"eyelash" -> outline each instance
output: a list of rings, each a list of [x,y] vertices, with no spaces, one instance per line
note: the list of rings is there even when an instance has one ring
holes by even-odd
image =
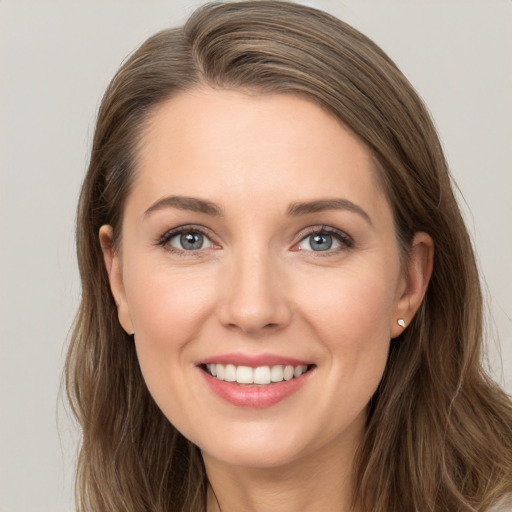
[[[342,244],[342,247],[333,250],[319,251],[306,251],[314,253],[318,256],[323,257],[336,254],[342,250],[351,249],[354,245],[354,240],[348,235],[342,231],[328,226],[321,225],[309,228],[301,237],[299,241],[296,245],[313,235],[326,235],[333,236],[336,240]],[[198,226],[190,225],[185,225],[165,232],[157,241],[157,245],[163,247],[170,252],[179,256],[190,257],[196,257],[201,255],[202,249],[188,251],[176,248],[167,244],[171,239],[178,235],[189,233],[198,233],[209,239],[212,244],[210,237],[207,231]]]
[[[195,233],[200,234],[207,238],[211,241],[209,235],[205,230],[200,227],[192,225],[186,225],[168,231],[163,234],[158,240],[157,245],[164,247],[168,251],[179,256],[190,257],[190,256],[195,257],[201,256],[201,250],[194,250],[188,251],[179,249],[167,244],[174,237],[178,235],[189,233]]]

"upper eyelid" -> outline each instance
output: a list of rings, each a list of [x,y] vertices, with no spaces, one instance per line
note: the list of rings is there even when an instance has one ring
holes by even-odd
[[[344,234],[347,236],[345,232],[337,228],[331,227],[333,226],[323,225],[314,225],[316,226],[312,226],[305,228],[305,232],[302,236],[307,236],[308,234],[325,232],[329,233],[333,232],[334,233]]]
[[[211,239],[211,231],[206,228],[202,226],[190,224],[179,226],[170,229],[166,231],[159,237],[158,241],[161,242],[167,241],[171,238],[182,233],[187,232],[197,232]]]

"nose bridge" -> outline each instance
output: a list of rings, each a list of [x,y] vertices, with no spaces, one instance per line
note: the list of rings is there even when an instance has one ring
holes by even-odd
[[[260,244],[250,244],[233,252],[232,270],[229,281],[225,289],[225,297],[220,306],[222,324],[231,327],[236,327],[247,333],[267,332],[282,328],[287,325],[291,317],[291,309],[285,294],[283,270],[278,259],[268,247],[263,248]]]

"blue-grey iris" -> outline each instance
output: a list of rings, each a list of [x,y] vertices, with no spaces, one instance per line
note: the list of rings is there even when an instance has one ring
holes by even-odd
[[[200,249],[203,244],[203,235],[200,233],[187,233],[180,236],[180,242],[183,248],[189,250],[193,250]]]
[[[310,237],[310,245],[313,250],[318,251],[323,251],[327,250],[331,248],[333,243],[333,239],[331,235],[323,234],[315,234]]]

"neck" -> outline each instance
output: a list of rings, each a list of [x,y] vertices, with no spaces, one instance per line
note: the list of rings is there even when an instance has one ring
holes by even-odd
[[[358,512],[353,506],[353,467],[357,442],[335,447],[331,443],[319,451],[299,458],[284,466],[265,468],[252,468],[229,465],[203,454],[209,482],[207,512],[273,512],[277,511],[282,512],[315,512],[322,510],[341,512]]]

